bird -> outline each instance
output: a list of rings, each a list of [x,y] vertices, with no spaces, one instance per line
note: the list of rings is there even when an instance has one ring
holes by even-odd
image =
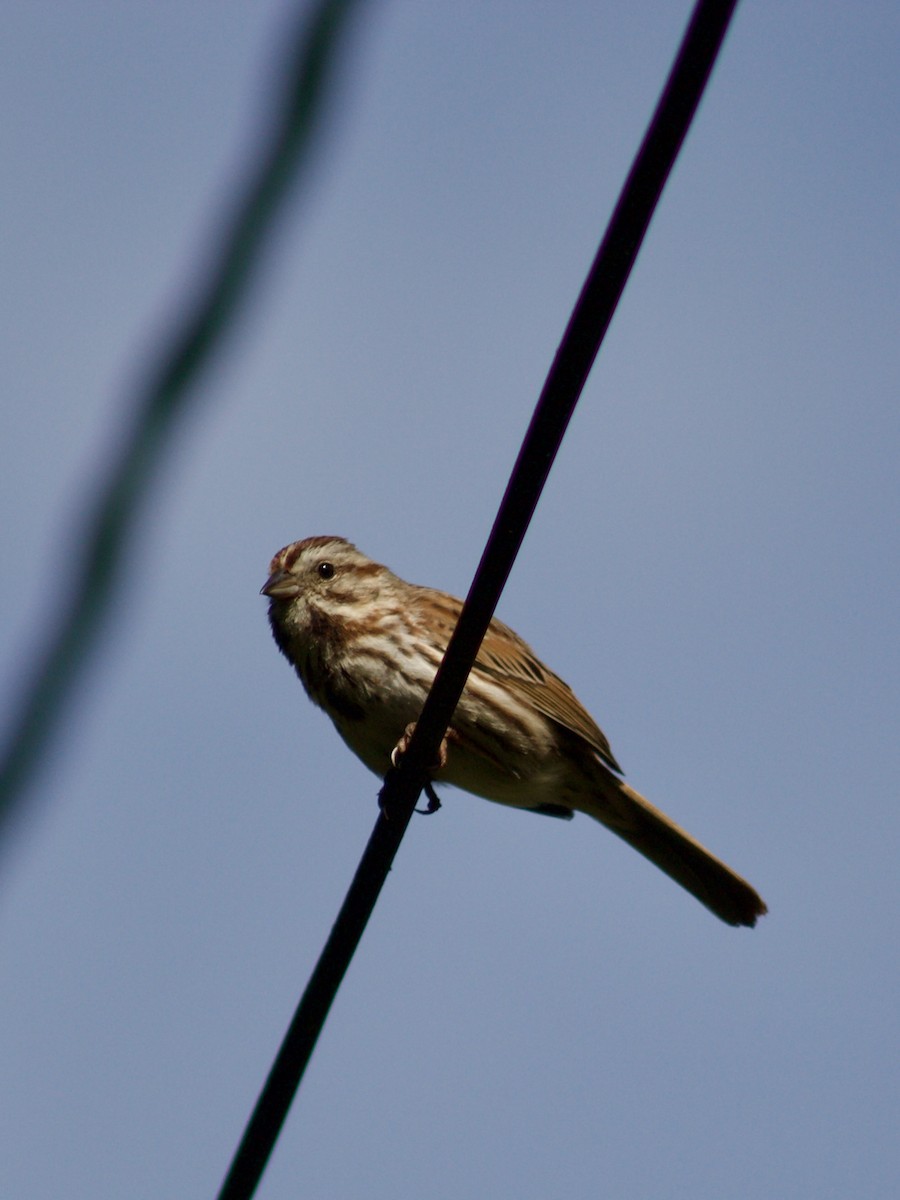
[[[503,805],[568,819],[579,811],[597,820],[657,866],[728,925],[752,927],[768,908],[753,887],[627,783],[606,737],[567,684],[544,664],[519,635],[495,617],[490,623],[430,776],[435,784],[449,784]],[[462,601],[444,592],[408,583],[339,536],[313,536],[285,545],[272,559],[262,592],[269,600],[269,622],[277,646],[296,671],[310,699],[328,715],[345,743],[368,768],[382,778],[405,748],[462,609]]]

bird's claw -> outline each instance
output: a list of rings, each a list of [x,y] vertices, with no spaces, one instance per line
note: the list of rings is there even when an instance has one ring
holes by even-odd
[[[428,806],[425,808],[417,808],[413,811],[423,815],[431,815],[438,811],[441,807],[441,802],[434,789],[430,781],[424,784],[423,789],[428,801]]]
[[[399,767],[401,760],[408,748],[417,723],[413,722],[407,725],[402,736],[392,751],[390,757],[392,765],[395,769]],[[435,814],[441,807],[441,803],[429,779],[423,786],[423,790],[428,801],[427,808],[415,808],[416,812],[425,815]],[[438,752],[437,760],[430,769],[430,774],[436,774],[446,766],[448,751],[446,735],[442,740]]]
[[[428,801],[427,808],[416,807],[414,811],[423,815],[432,815],[442,807],[441,802],[429,780],[422,787]],[[384,818],[390,821],[392,805],[386,802],[387,785],[380,790],[378,797],[378,806]]]
[[[417,723],[413,722],[406,726],[405,731],[392,751],[390,756],[392,767],[398,768],[402,758],[408,748]],[[445,735],[442,739],[438,752],[437,760],[429,769],[431,775],[436,774],[446,766],[448,754],[448,736]]]

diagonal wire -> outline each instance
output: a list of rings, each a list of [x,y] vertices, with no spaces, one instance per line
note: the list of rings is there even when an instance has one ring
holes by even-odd
[[[388,773],[380,798],[382,809],[335,923],[289,1027],[221,1189],[218,1200],[248,1200],[256,1189],[340,984],[370,916],[427,777],[427,765],[436,760],[439,745],[448,726],[572,414],[625,285],[665,183],[692,120],[738,0],[698,0],[662,94],[552,364],[463,609],[399,769]]]
[[[237,318],[279,213],[298,174],[309,164],[314,136],[319,128],[340,55],[348,39],[350,21],[361,0],[320,0],[313,6],[303,5],[303,14],[290,38],[271,132],[246,183],[210,271],[198,297],[138,395],[132,431],[118,453],[85,524],[70,605],[47,645],[37,652],[38,663],[24,690],[0,759],[0,832],[9,824],[65,716],[75,688],[104,625],[140,513],[181,420],[197,394],[195,386]]]

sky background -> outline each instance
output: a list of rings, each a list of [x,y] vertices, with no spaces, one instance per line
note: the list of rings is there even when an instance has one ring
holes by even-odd
[[[258,1194],[265,1198],[438,1198],[884,1198],[898,1176],[898,1059],[897,549],[898,5],[744,2],[580,405],[498,611],[573,687],[607,733],[630,781],[754,883],[772,910],[754,931],[728,929],[599,825],[541,820],[448,791],[439,816],[414,819]],[[312,177],[295,194],[236,335],[211,372],[150,502],[108,632],[0,865],[0,1154],[3,1195],[22,1200],[214,1196],[375,820],[377,781],[349,754],[276,651],[258,592],[276,549],[308,534],[339,533],[410,580],[465,593],[549,363],[688,19],[689,3],[381,2],[359,19]],[[0,616],[4,706],[65,596],[82,509],[126,423],[137,384],[197,278],[263,127],[292,4],[196,2],[6,4],[0,73],[3,299]]]

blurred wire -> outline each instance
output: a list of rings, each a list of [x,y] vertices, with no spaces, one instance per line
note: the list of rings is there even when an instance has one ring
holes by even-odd
[[[288,43],[268,140],[246,182],[207,279],[137,397],[134,424],[86,519],[69,607],[45,646],[35,649],[36,666],[20,700],[0,762],[0,833],[4,835],[69,708],[79,677],[99,637],[122,573],[125,552],[132,549],[137,522],[164,455],[177,433],[178,423],[196,396],[195,386],[237,317],[279,213],[299,172],[309,165],[314,135],[320,126],[340,53],[345,49],[351,18],[361,0],[320,0],[311,7],[306,4]]]
[[[218,1200],[248,1200],[256,1189],[340,984],[372,912],[442,740],[523,539],[568,424],[632,268],[658,200],[700,100],[738,0],[699,0],[655,111],[567,327],[544,386],[463,609],[399,769],[390,771],[381,794],[382,810],[335,923],[286,1034],[220,1192]]]

